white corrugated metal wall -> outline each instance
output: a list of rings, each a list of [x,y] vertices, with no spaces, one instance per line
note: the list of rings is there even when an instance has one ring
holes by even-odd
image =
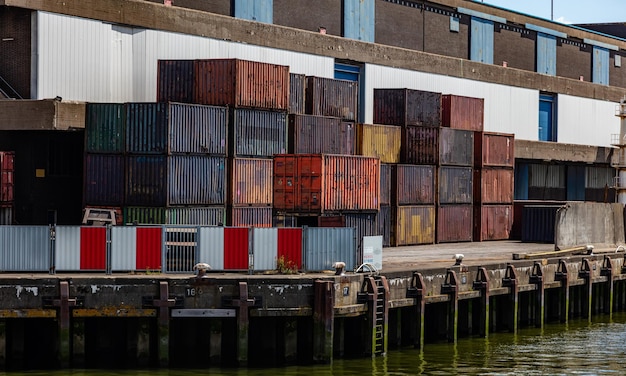
[[[620,119],[615,115],[616,107],[616,103],[596,100],[565,95],[558,95],[557,100],[557,124],[558,128],[557,139],[559,143],[564,143],[603,146],[609,147],[611,142],[611,134],[620,134]]]

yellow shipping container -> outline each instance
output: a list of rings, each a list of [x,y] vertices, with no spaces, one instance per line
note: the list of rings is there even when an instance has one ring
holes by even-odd
[[[402,128],[398,126],[388,125],[362,124],[358,124],[357,129],[357,154],[372,157],[378,157],[382,163],[400,163],[401,134]]]
[[[394,221],[392,229],[394,229],[392,243],[393,246],[399,246],[425,244],[433,244],[435,241],[435,206],[397,206],[393,208],[394,212],[392,221]]]

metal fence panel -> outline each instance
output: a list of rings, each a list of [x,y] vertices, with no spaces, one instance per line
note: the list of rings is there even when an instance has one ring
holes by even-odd
[[[278,228],[253,228],[253,253],[254,257],[253,262],[253,270],[275,270],[277,266],[278,232]]]
[[[356,265],[356,233],[354,228],[305,228],[305,255],[304,270],[310,271],[332,270],[334,262],[341,261],[346,263],[346,270],[353,270],[359,265]]]
[[[48,271],[51,265],[50,255],[49,230],[48,226],[0,226],[0,271]]]
[[[212,266],[212,270],[224,270],[224,227],[201,227],[199,230],[199,257],[198,261],[207,263]]]
[[[81,228],[77,226],[57,226],[56,229],[55,252],[55,270],[74,271],[80,270],[80,246]]]
[[[111,228],[111,265],[112,271],[128,271],[135,270],[136,260],[137,233],[137,228],[132,226],[117,226]]]
[[[193,227],[165,226],[165,243],[163,259],[165,263],[165,272],[176,273],[193,273],[193,268],[196,263],[197,239],[198,227]]]

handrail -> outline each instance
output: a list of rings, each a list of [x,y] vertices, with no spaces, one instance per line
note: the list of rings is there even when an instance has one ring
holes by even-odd
[[[7,88],[10,89],[11,93],[10,94],[5,91],[0,85],[0,91],[5,97],[10,98],[19,99],[23,99],[24,98],[1,76],[0,77],[0,83],[3,84],[5,89]]]

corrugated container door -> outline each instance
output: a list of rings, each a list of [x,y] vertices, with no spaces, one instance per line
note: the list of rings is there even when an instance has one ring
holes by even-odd
[[[353,81],[309,76],[311,77],[307,77],[306,104],[307,113],[312,115],[338,117],[348,121],[355,121],[358,114],[358,83]]]
[[[433,244],[435,241],[435,206],[402,206],[398,207],[394,207],[392,215],[394,219],[392,239],[392,245],[396,246],[426,244]]]
[[[593,46],[593,82],[604,85],[609,85],[609,69],[610,55],[608,49],[596,46]]]
[[[226,184],[227,178],[226,163],[226,159],[222,157],[190,155],[174,155],[168,157],[167,189],[168,193],[168,205],[226,205]]]
[[[284,259],[291,262],[296,266],[298,270],[302,269],[303,263],[302,264],[303,252],[302,246],[303,236],[302,228],[278,228],[277,247],[277,253],[278,257],[284,257]]]
[[[86,109],[85,132],[85,151],[89,153],[123,153],[125,150],[125,115],[124,104],[110,103],[88,103]]]
[[[344,12],[343,23],[343,37],[369,42],[374,42],[375,26],[375,0],[343,0],[343,7]]]
[[[327,211],[377,211],[379,207],[380,183],[380,174],[379,159],[370,157],[331,155],[324,155],[323,190],[323,203],[322,210]]]
[[[438,188],[439,186],[438,201],[441,204],[471,204],[473,199],[473,169],[470,167],[440,167],[438,170]]]
[[[298,204],[300,187],[299,183],[297,166],[298,161],[294,155],[276,155],[273,159],[273,207],[278,210],[289,211],[296,210]]]
[[[484,99],[452,95],[442,95],[442,126],[456,129],[474,131],[482,131],[484,119]]]
[[[106,246],[107,242],[106,229],[105,227],[80,227],[80,270],[106,270]]]
[[[474,158],[474,132],[470,131],[447,128],[439,128],[440,133],[439,140],[440,144],[439,151],[439,163],[442,165],[469,166],[473,166]]]
[[[396,165],[393,170],[392,187],[392,196],[394,205],[414,205],[435,204],[435,173],[434,166],[414,165]]]
[[[166,195],[167,181],[166,177],[167,173],[167,161],[165,155],[138,155],[136,156],[128,156],[126,160],[126,194],[125,201],[127,205],[135,206],[165,206],[167,197]]]
[[[125,166],[124,156],[120,154],[109,155],[105,154],[87,154],[85,159],[84,178],[84,201],[85,205],[103,205],[122,206],[124,199],[124,188]]]
[[[400,163],[401,140],[402,136],[402,129],[397,126],[379,125],[357,124],[357,153],[364,156],[378,157],[382,163]]]
[[[513,221],[513,205],[478,205],[474,207],[474,241],[508,240],[510,238]]]
[[[441,93],[408,89],[374,89],[374,110],[373,123],[380,124],[404,126],[417,126],[438,127],[442,126],[441,98]]]
[[[247,206],[251,205],[272,206],[272,195],[273,161],[270,159],[252,159],[234,158],[232,161],[232,185],[230,189],[230,200],[229,204],[236,206]]]
[[[420,165],[435,165],[439,164],[439,128],[427,127],[418,127],[410,126],[403,129],[401,152],[401,162],[404,163]]]
[[[490,169],[474,170],[474,198],[475,202],[485,204],[509,204],[513,202],[514,196],[514,170],[510,169],[488,168]]]
[[[307,155],[297,156],[296,154],[297,166],[296,175],[294,181],[297,191],[297,196],[296,209],[305,212],[317,212],[322,211],[325,199],[324,186],[325,178],[324,171],[326,163],[323,159],[322,155]]]
[[[213,207],[172,207],[165,209],[165,224],[187,225],[214,226],[223,225],[226,221],[226,210],[224,206],[217,206]]]
[[[514,149],[514,134],[509,134],[486,132],[476,132],[474,136],[475,145],[474,150],[475,157],[474,162],[476,168],[493,167],[504,167],[513,168],[515,164]]]
[[[126,113],[126,151],[130,153],[145,154],[162,154],[167,152],[167,103],[125,103]]]
[[[194,73],[194,60],[159,60],[157,68],[158,73],[157,84],[157,102],[174,102],[193,103]]]
[[[380,209],[376,216],[377,233],[383,236],[383,246],[388,248],[391,244],[391,239],[392,217],[392,211],[390,205],[381,205]]]
[[[473,205],[447,205],[437,207],[437,243],[452,242],[471,242],[473,233]]]
[[[224,270],[248,270],[249,250],[249,228],[240,228],[228,227],[224,229]]]
[[[491,21],[475,17],[471,17],[470,49],[470,59],[476,61],[488,64],[493,64],[494,42],[494,23]]]
[[[227,152],[227,145],[228,109],[224,107],[196,105],[175,103],[170,103],[168,114],[168,153],[183,153],[206,154],[226,156]]]
[[[234,16],[237,18],[260,22],[272,24],[273,22],[273,0],[234,0]]]
[[[557,48],[556,37],[554,36],[538,32],[537,35],[537,72],[539,73],[556,76],[556,68]]]
[[[380,205],[390,205],[392,198],[392,170],[394,165],[390,164],[382,163],[380,165]]]
[[[276,154],[281,154],[287,152],[287,114],[283,112],[246,109],[234,109],[232,118],[233,120],[233,147],[234,156],[265,157],[270,157]]]
[[[290,96],[289,105],[289,114],[305,114],[305,101],[306,79],[306,75],[300,74],[290,73],[290,83],[289,98]]]
[[[272,207],[234,207],[229,209],[231,215],[227,219],[227,225],[239,227],[252,227],[265,228],[272,227],[273,220],[272,217]]]
[[[344,122],[340,118],[309,115],[301,115],[291,114],[289,117],[289,152],[299,154],[315,154],[319,153],[353,155],[355,148],[355,133],[354,124],[350,122]]]
[[[0,152],[0,203],[10,203],[14,201],[14,166],[15,152]]]

